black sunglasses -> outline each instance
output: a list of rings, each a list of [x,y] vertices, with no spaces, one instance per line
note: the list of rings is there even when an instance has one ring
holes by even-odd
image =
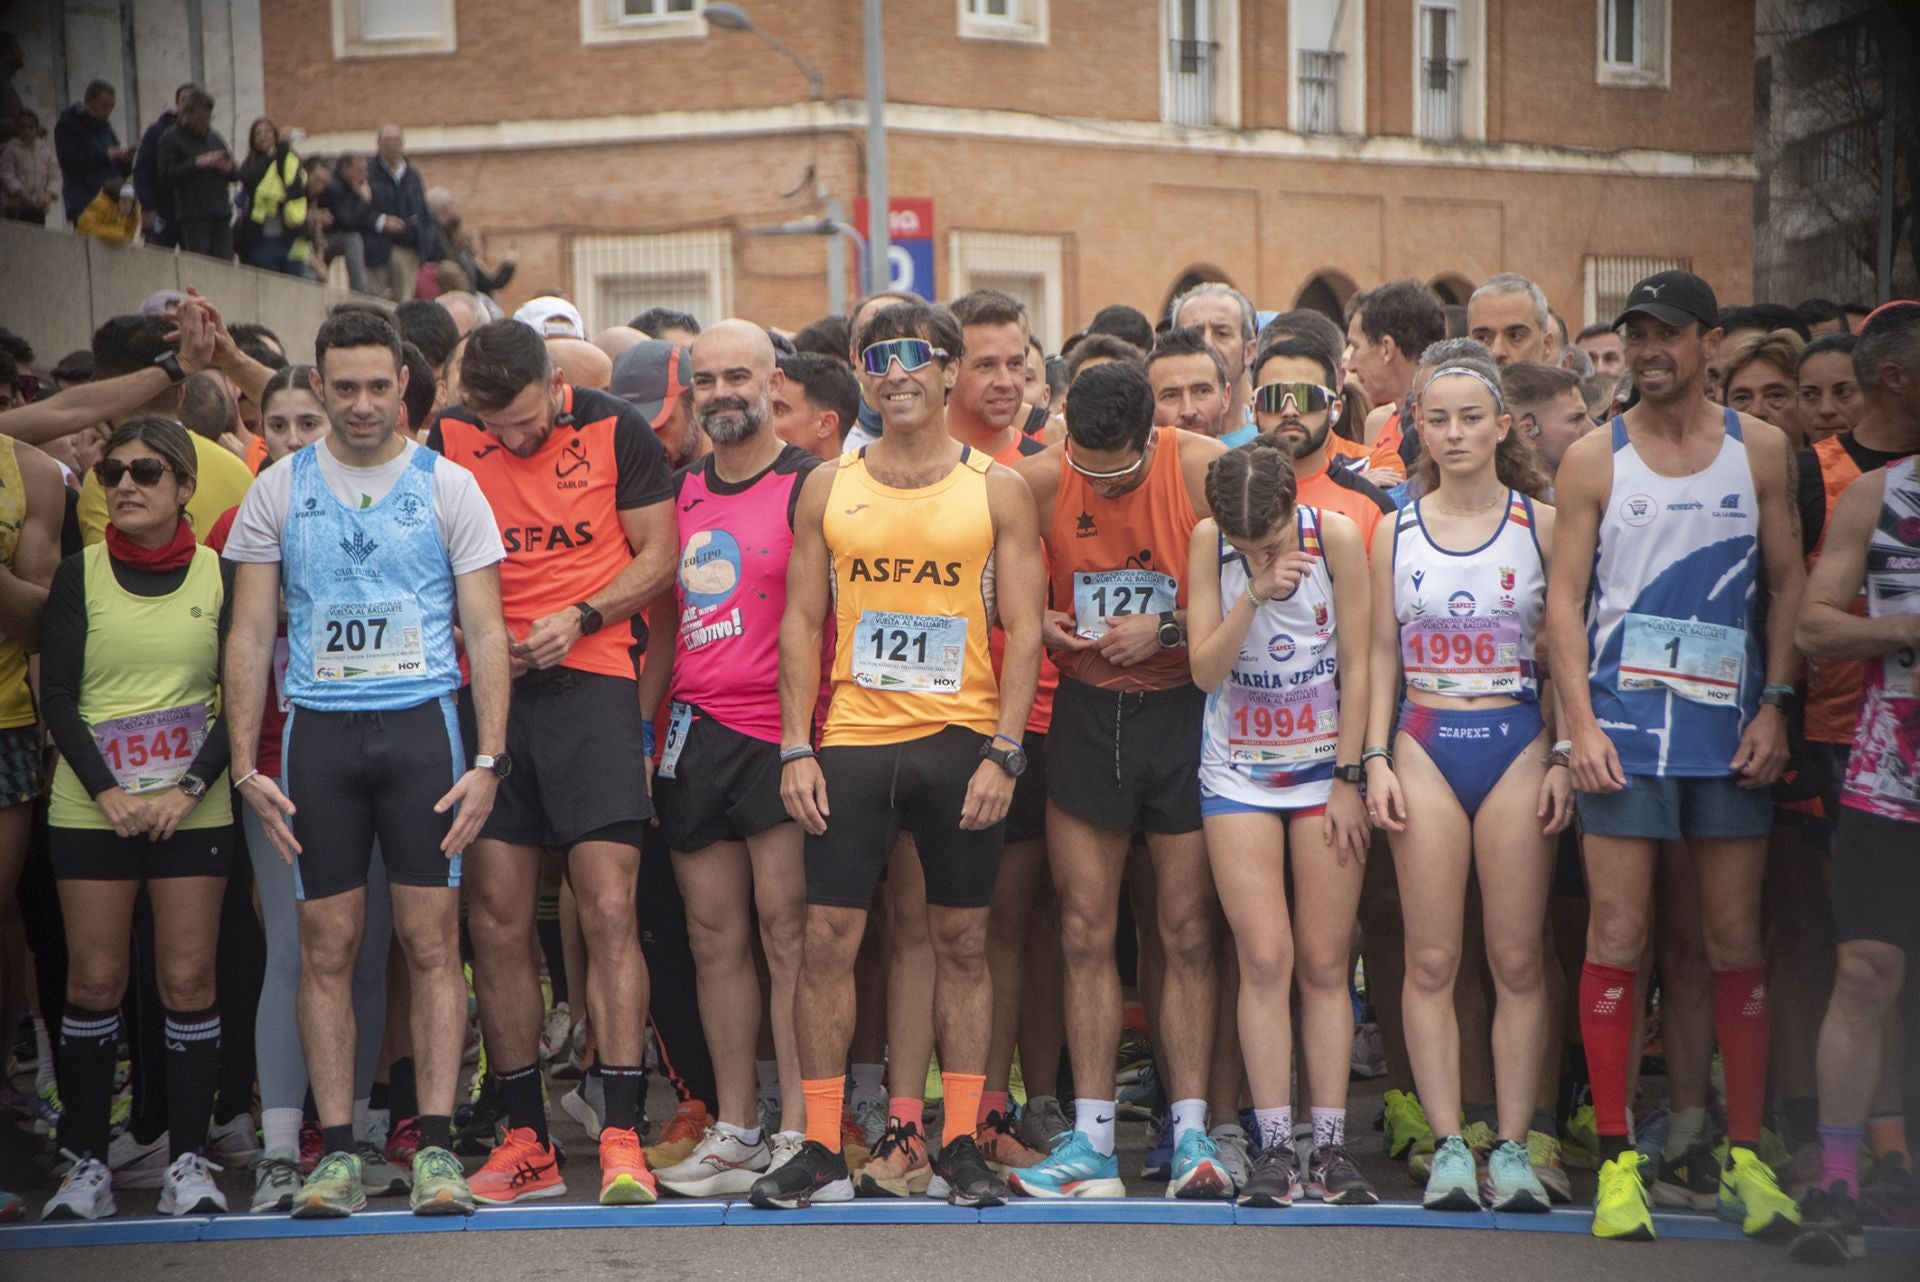
[[[136,484],[143,488],[152,488],[172,469],[164,460],[152,457],[140,457],[129,462],[115,459],[102,460],[95,465],[94,472],[104,487],[108,489],[115,488],[127,474],[131,473]]]

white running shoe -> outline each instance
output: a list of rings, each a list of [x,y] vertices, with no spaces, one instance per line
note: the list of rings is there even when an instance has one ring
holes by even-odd
[[[768,1174],[778,1169],[797,1155],[806,1141],[804,1132],[778,1132],[771,1137],[769,1161],[766,1170]]]
[[[59,1189],[46,1204],[41,1213],[41,1220],[95,1220],[113,1216],[117,1210],[112,1193],[112,1178],[108,1165],[96,1159],[88,1158],[77,1161],[66,1174]]]
[[[198,1153],[186,1153],[175,1159],[165,1172],[161,1191],[156,1210],[161,1215],[177,1215],[224,1213],[229,1209],[225,1195],[214,1181],[211,1172],[223,1169]]]
[[[170,1145],[169,1134],[165,1132],[147,1144],[138,1143],[129,1126],[112,1139],[107,1160],[115,1187],[123,1189],[154,1189],[162,1187],[167,1168]]]
[[[572,1015],[569,1003],[561,1001],[555,1003],[546,1016],[540,1038],[539,1053],[541,1062],[548,1062],[569,1049],[569,1042],[572,1025]]]
[[[752,1145],[744,1142],[736,1128],[720,1123],[709,1126],[693,1151],[682,1162],[655,1172],[659,1183],[668,1190],[686,1197],[705,1197],[748,1192],[757,1178],[767,1171],[770,1153],[764,1134]]]
[[[412,1191],[411,1172],[395,1164],[388,1159],[382,1147],[368,1139],[358,1142],[355,1150],[362,1162],[362,1184],[367,1197],[407,1196]]]
[[[577,1086],[561,1098],[561,1108],[586,1131],[588,1138],[597,1141],[601,1132],[604,1109],[604,1085],[598,1076],[590,1074],[581,1079]]]
[[[1249,1140],[1245,1130],[1236,1123],[1221,1123],[1211,1128],[1208,1134],[1218,1148],[1217,1158],[1227,1169],[1236,1190],[1245,1187],[1251,1178],[1253,1162]]]
[[[885,1098],[863,1102],[856,1102],[853,1107],[854,1120],[866,1137],[869,1150],[877,1147],[888,1127],[888,1106]]]
[[[291,1211],[293,1198],[302,1184],[297,1152],[292,1149],[264,1150],[254,1165],[255,1189],[250,1209],[252,1213],[285,1213]]]
[[[261,1152],[258,1133],[251,1113],[242,1113],[224,1123],[215,1123],[208,1133],[207,1153],[224,1169],[243,1169],[251,1167]]]

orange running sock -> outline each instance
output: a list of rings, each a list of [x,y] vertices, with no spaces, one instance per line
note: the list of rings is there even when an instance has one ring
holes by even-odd
[[[942,1078],[944,1095],[942,1148],[963,1136],[971,1136],[977,1123],[980,1101],[984,1091],[985,1075],[942,1071]]]
[[[1899,1155],[1910,1171],[1913,1163],[1906,1133],[1904,1115],[1879,1115],[1870,1117],[1866,1123],[1866,1133],[1868,1145],[1876,1156]]]
[[[843,1109],[844,1078],[837,1076],[829,1079],[803,1079],[802,1084],[806,1107],[806,1139],[820,1143],[831,1151],[841,1151],[841,1124]]]
[[[918,1098],[893,1097],[888,1100],[888,1124],[911,1124],[924,1141],[924,1114],[925,1100]]]

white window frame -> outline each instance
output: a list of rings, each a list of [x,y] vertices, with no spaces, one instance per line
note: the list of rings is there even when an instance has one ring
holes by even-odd
[[[363,32],[364,12],[367,6],[381,3],[381,0],[330,0],[334,58],[338,60],[353,58],[402,57],[455,52],[457,47],[455,11],[455,0],[425,0],[437,10],[438,20],[435,32],[404,38],[370,38]]]
[[[704,39],[709,28],[702,13],[705,0],[695,0],[694,11],[686,13],[661,13],[651,17],[632,18],[624,16],[622,0],[580,0],[583,44],[616,43],[647,40]],[[664,4],[666,0],[654,0],[658,4]]]
[[[1333,136],[1365,135],[1366,131],[1366,0],[1346,0],[1337,7],[1339,25],[1326,41],[1332,48],[1323,51],[1341,53],[1336,106],[1339,128]],[[1321,41],[1319,32],[1305,32],[1293,5],[1288,12],[1289,52],[1289,125],[1296,133],[1302,130],[1300,83],[1301,52],[1309,47],[1302,40]]]
[[[1241,122],[1241,95],[1240,0],[1199,0],[1207,9],[1207,31],[1212,45],[1213,87],[1212,122],[1208,125],[1182,127],[1228,129],[1238,129]],[[1160,29],[1159,54],[1161,121],[1171,123],[1174,105],[1172,53],[1174,34],[1174,7],[1180,0],[1158,0]]]
[[[698,315],[703,325],[733,314],[733,237],[728,229],[708,229],[660,234],[622,234],[577,236],[569,244],[574,298],[584,320],[594,333],[601,295],[611,281],[622,279],[698,275],[705,276],[707,302]],[[623,325],[628,317],[620,317],[611,323]]]
[[[1413,133],[1416,140],[1444,145],[1485,141],[1486,133],[1486,17],[1483,0],[1417,0],[1413,7],[1412,72]],[[1458,138],[1447,140],[1427,138],[1423,127],[1426,67],[1423,54],[1424,18],[1428,9],[1451,9],[1455,15],[1456,56],[1462,62],[1460,85],[1460,130]]]
[[[1023,277],[1039,282],[1040,305],[1030,310],[1029,329],[1054,349],[1064,339],[1066,242],[1063,236],[956,230],[948,233],[947,286],[944,297],[957,297],[978,287],[975,277]]]
[[[984,0],[956,0],[958,36],[963,39],[1045,44],[1049,37],[1049,0],[1007,0],[1008,13],[1004,18],[984,12]]]
[[[1609,87],[1640,88],[1666,88],[1670,86],[1671,0],[1596,0],[1596,84]],[[1610,25],[1617,5],[1630,2],[1638,7],[1638,20],[1635,61],[1632,65],[1614,62],[1611,56],[1613,43]]]

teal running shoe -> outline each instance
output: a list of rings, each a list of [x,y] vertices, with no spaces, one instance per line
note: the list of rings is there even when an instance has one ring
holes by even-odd
[[[1544,1213],[1550,1209],[1550,1196],[1534,1170],[1527,1147],[1511,1140],[1498,1143],[1489,1155],[1487,1173],[1482,1188],[1487,1203],[1494,1211]]]
[[[1476,1183],[1476,1165],[1472,1151],[1458,1134],[1448,1137],[1438,1145],[1433,1157],[1422,1201],[1424,1209],[1473,1211],[1482,1209]]]
[[[1203,1131],[1196,1128],[1183,1133],[1174,1147],[1167,1197],[1190,1200],[1211,1199],[1233,1199],[1236,1190],[1233,1178],[1214,1141]]]
[[[1085,1133],[1074,1130],[1056,1140],[1050,1156],[1036,1166],[1008,1169],[1007,1180],[1014,1191],[1025,1196],[1042,1199],[1126,1197],[1116,1156],[1100,1154]]]

